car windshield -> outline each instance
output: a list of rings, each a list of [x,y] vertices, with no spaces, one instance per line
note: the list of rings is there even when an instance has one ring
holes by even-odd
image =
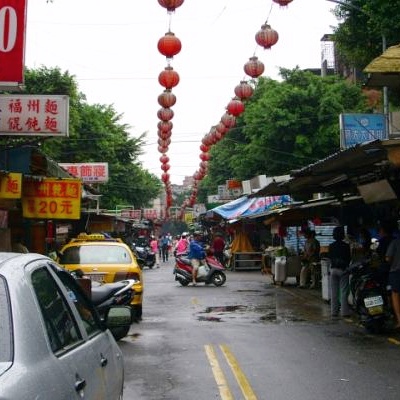
[[[64,250],[64,251],[60,258],[60,263],[63,264],[130,264],[132,260],[131,256],[125,247],[117,245],[100,245],[92,244],[94,245],[76,246],[70,247]]]
[[[12,329],[11,320],[9,299],[7,291],[6,283],[4,278],[0,276],[0,363],[4,362],[8,362],[12,361]]]

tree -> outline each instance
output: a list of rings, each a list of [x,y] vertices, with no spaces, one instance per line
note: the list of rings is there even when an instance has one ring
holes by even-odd
[[[339,114],[346,112],[367,112],[366,100],[361,88],[338,77],[319,77],[307,71],[302,71],[297,68],[293,70],[281,69],[282,82],[260,77],[253,97],[246,103],[246,110],[238,120],[238,124],[216,145],[210,150],[211,158],[209,164],[208,177],[202,181],[201,187],[215,193],[217,185],[224,184],[228,178],[247,180],[257,175],[265,174],[269,176],[288,174],[291,170],[300,168],[325,157],[339,150]]]
[[[148,206],[150,201],[158,195],[161,189],[161,183],[157,177],[144,170],[138,160],[144,144],[145,133],[136,138],[129,137],[129,126],[121,123],[122,115],[118,114],[112,105],[88,104],[84,94],[80,93],[75,78],[67,72],[63,72],[58,68],[49,69],[44,66],[36,70],[27,70],[25,76],[26,93],[33,94],[49,94],[68,95],[70,100],[69,121],[69,138],[49,138],[43,142],[43,148],[45,153],[58,162],[108,162],[110,179],[108,183],[101,185],[101,207],[106,208],[114,208],[116,204],[131,204],[138,208]]]
[[[334,40],[340,55],[344,59],[346,63],[361,70],[371,61],[382,53],[382,39],[385,39],[387,47],[399,44],[400,40],[400,21],[392,16],[400,15],[400,0],[392,0],[388,1],[376,0],[345,0],[340,2],[335,8],[336,15],[341,22],[334,31]]]

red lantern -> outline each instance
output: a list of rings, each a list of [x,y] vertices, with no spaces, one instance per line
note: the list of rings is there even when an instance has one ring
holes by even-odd
[[[168,58],[171,58],[177,54],[181,51],[181,41],[170,31],[165,34],[165,36],[159,39],[158,44],[157,46],[160,53]]]
[[[235,87],[234,91],[237,97],[242,100],[246,99],[252,96],[254,91],[253,87],[245,81],[241,81],[240,84]]]
[[[159,122],[158,122],[157,126],[159,130],[160,131],[164,133],[169,132],[171,131],[173,127],[173,123],[170,121],[161,121]]]
[[[274,2],[278,4],[282,7],[285,7],[286,6],[294,0],[273,0]]]
[[[158,145],[162,147],[168,147],[170,145],[171,141],[171,139],[170,138],[162,139],[164,138],[159,138],[158,141]]]
[[[227,128],[231,128],[234,127],[236,123],[236,119],[233,115],[226,113],[221,117],[221,121]]]
[[[161,140],[165,140],[170,139],[170,138],[172,134],[172,132],[171,131],[161,132],[163,131],[158,131],[158,135]]]
[[[200,150],[203,152],[208,152],[209,148],[207,145],[203,144],[200,145]]]
[[[208,161],[210,159],[210,155],[206,152],[204,152],[199,155],[201,156],[199,156],[202,161]]]
[[[158,0],[159,4],[163,7],[167,9],[168,12],[172,12],[176,10],[175,9],[179,7],[183,4],[184,0]]]
[[[164,121],[168,121],[172,119],[174,115],[174,113],[172,109],[168,108],[162,108],[158,110],[157,115],[160,120]]]
[[[257,57],[253,55],[249,60],[244,66],[244,70],[246,74],[253,78],[257,78],[258,77],[263,73],[265,68],[263,63],[259,61]]]
[[[238,99],[234,98],[236,99],[232,99],[228,104],[227,109],[228,113],[234,115],[232,116],[237,116],[244,112],[245,108],[244,104]]]
[[[202,140],[202,144],[206,146],[211,146],[213,144],[211,136],[208,134],[206,134],[203,138]]]
[[[165,183],[167,183],[169,181],[170,175],[167,173],[163,173],[161,177],[162,181]]]
[[[166,153],[168,150],[168,146],[160,146],[162,145],[158,146],[158,152],[162,153]]]
[[[199,165],[202,170],[206,171],[208,166],[208,162],[206,161],[201,161]]]
[[[169,161],[169,157],[167,155],[163,154],[159,159],[161,163],[168,163]]]
[[[162,107],[167,108],[172,107],[176,102],[176,96],[170,91],[172,90],[166,89],[162,94],[158,96],[158,102]]]
[[[167,89],[171,89],[179,84],[179,79],[180,79],[178,74],[176,71],[175,72],[171,66],[167,66],[159,75],[158,79],[159,83]]]
[[[278,42],[278,37],[279,37],[277,32],[271,28],[269,24],[265,24],[261,26],[261,30],[258,31],[255,36],[255,39],[258,45],[259,45],[265,49],[269,49]]]
[[[161,165],[161,169],[165,172],[166,172],[170,169],[170,165],[166,163]]]
[[[216,131],[220,133],[223,136],[228,132],[229,128],[221,122],[219,122],[216,126]]]

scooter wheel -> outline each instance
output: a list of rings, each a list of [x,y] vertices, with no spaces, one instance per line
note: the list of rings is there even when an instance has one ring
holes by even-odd
[[[130,328],[130,326],[126,327],[125,326],[123,327],[114,327],[110,328],[110,330],[115,340],[118,341],[125,337],[128,333]]]
[[[189,285],[189,281],[181,279],[178,280],[181,285],[184,286],[184,287]]]
[[[216,287],[221,286],[225,283],[226,279],[226,275],[222,272],[221,271],[218,271],[214,272],[210,279],[211,283],[213,283]]]

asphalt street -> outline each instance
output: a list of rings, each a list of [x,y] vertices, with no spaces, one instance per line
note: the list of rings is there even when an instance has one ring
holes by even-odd
[[[257,271],[227,271],[227,281],[223,287],[201,285],[182,287],[173,279],[173,258],[158,269],[144,269],[144,282],[145,286],[142,323],[132,325],[129,335],[120,342],[125,361],[125,399],[211,400],[216,399],[285,400],[290,399],[325,400],[360,399],[365,400],[388,399],[400,399],[400,339],[390,332],[380,335],[367,334],[354,317],[344,320],[330,318],[329,305],[323,301],[319,290],[300,290],[289,282],[282,287],[272,285],[270,278]]]

